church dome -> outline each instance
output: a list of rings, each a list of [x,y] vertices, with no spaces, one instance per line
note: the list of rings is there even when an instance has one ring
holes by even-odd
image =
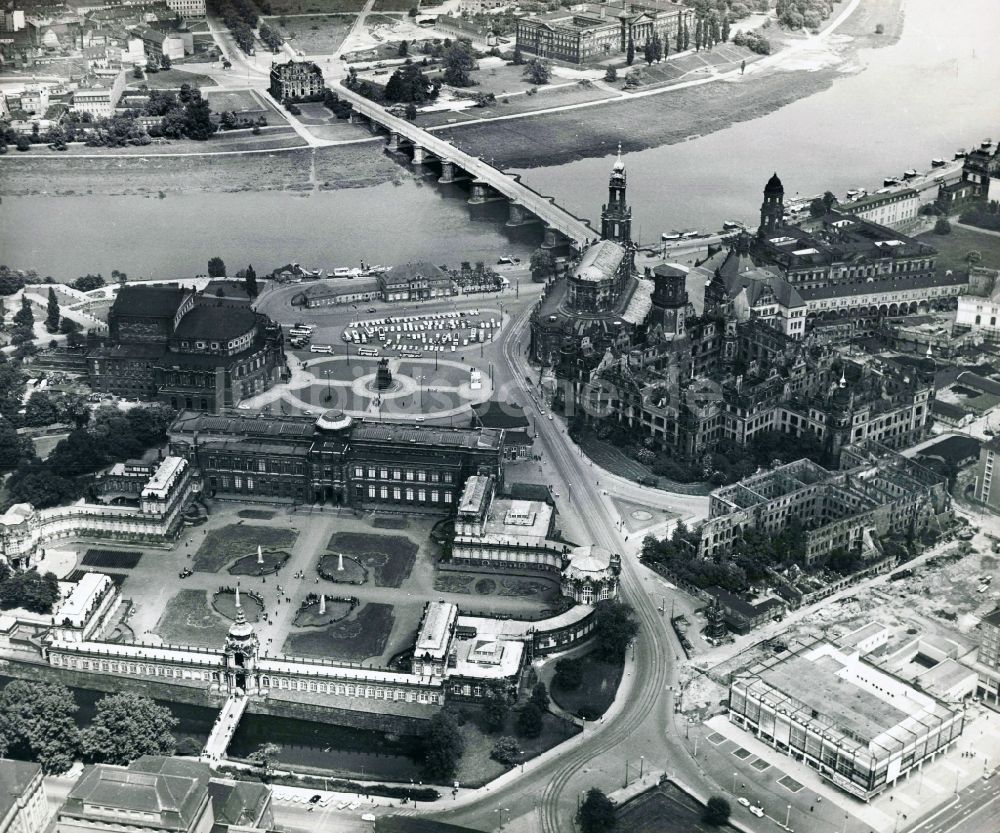
[[[766,184],[764,191],[765,194],[784,194],[783,184],[775,171]]]
[[[353,419],[340,410],[332,409],[324,412],[316,421],[316,428],[321,431],[330,432],[336,432],[344,430],[351,427]]]

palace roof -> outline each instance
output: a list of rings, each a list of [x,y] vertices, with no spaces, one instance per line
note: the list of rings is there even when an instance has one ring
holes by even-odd
[[[248,307],[233,305],[215,305],[203,302],[196,305],[181,318],[174,331],[174,338],[201,339],[209,339],[215,341],[224,341],[243,335],[253,328],[257,320],[257,315]]]

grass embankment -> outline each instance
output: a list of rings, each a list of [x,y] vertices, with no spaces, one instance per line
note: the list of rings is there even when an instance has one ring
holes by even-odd
[[[949,269],[955,272],[965,272],[970,267],[965,258],[970,251],[978,251],[982,255],[981,266],[996,269],[1000,268],[1000,236],[959,227],[953,224],[951,233],[947,235],[940,235],[930,232],[918,235],[916,239],[938,249],[937,270],[942,273]]]
[[[623,663],[610,663],[598,660],[591,655],[585,655],[579,659],[582,665],[582,684],[574,690],[564,691],[554,684],[550,693],[554,702],[569,713],[589,720],[597,718],[604,714],[614,701],[623,671]]]
[[[0,196],[51,195],[148,195],[201,192],[227,192],[311,189],[311,157],[314,153],[316,180],[324,190],[370,186],[401,179],[406,171],[381,151],[380,142],[309,150],[304,148],[246,155],[172,157],[156,160],[150,148],[137,148],[135,154],[98,158],[74,159],[71,153],[42,155],[34,149],[15,162],[0,162],[11,167],[0,169]]]

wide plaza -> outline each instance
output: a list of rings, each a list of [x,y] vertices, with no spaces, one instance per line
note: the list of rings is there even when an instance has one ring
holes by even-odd
[[[119,581],[122,594],[131,604],[124,624],[114,628],[115,638],[135,642],[217,648],[222,645],[234,614],[233,591],[239,585],[244,611],[259,635],[262,652],[383,666],[412,647],[427,600],[448,600],[471,612],[532,619],[554,612],[560,599],[558,577],[541,574],[499,575],[488,570],[442,565],[440,548],[429,539],[436,518],[354,512],[262,507],[249,509],[237,504],[214,502],[207,524],[187,528],[173,548],[128,548],[142,556],[116,559],[116,550],[104,548],[95,560],[92,546],[77,544],[77,568],[105,571]]]

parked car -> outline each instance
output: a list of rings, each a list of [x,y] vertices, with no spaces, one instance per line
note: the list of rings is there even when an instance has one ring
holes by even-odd
[[[762,807],[756,806],[751,806],[747,809],[754,815],[759,818],[764,817],[764,811]]]
[[[193,575],[193,570],[189,568],[186,568],[179,573],[179,578],[184,579]]]

